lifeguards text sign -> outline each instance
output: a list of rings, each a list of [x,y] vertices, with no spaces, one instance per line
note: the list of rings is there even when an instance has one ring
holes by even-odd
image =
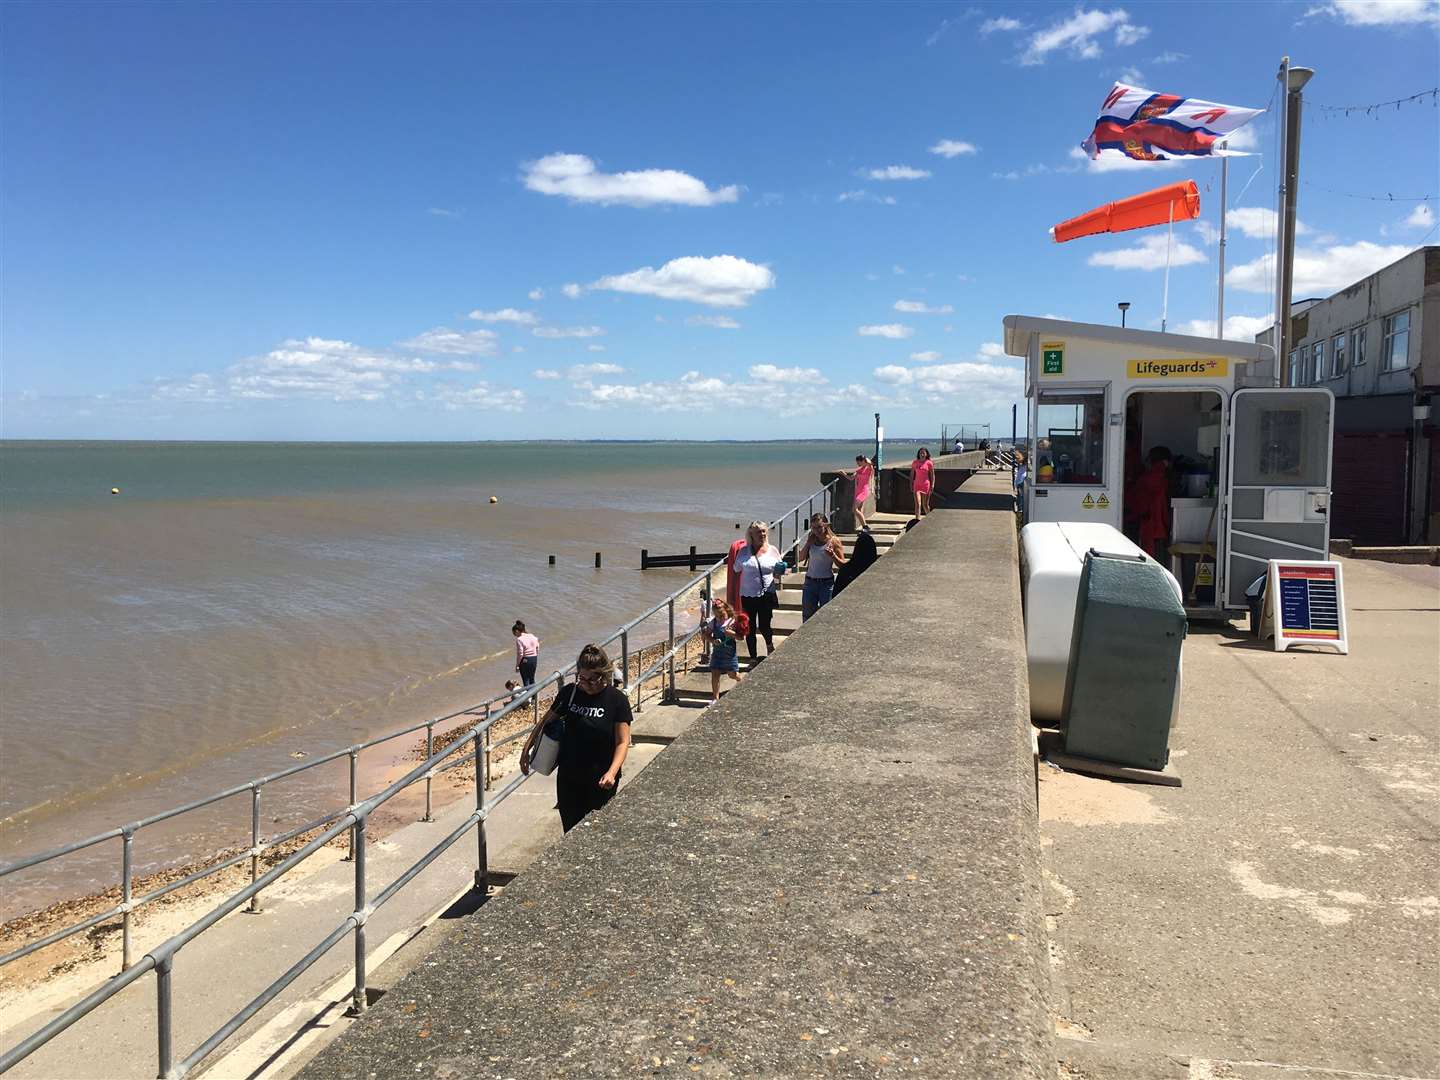
[[[1189,359],[1142,359],[1129,361],[1127,370],[1129,378],[1186,379],[1194,379],[1227,376],[1229,371],[1229,359],[1212,357]]]

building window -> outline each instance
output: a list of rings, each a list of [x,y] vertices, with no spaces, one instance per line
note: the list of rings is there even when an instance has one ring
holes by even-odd
[[[1285,385],[1293,386],[1300,385],[1303,375],[1303,361],[1305,350],[1297,348],[1289,352],[1288,369],[1288,378]]]
[[[1315,383],[1325,377],[1325,342],[1322,338],[1311,346],[1311,361],[1308,371],[1307,383]]]
[[[1035,454],[1035,482],[1042,485],[1057,484],[1083,484],[1094,486],[1103,483],[1103,458],[1105,425],[1105,392],[1101,389],[1072,391],[1042,390],[1038,397]]]
[[[1384,336],[1382,344],[1382,363],[1385,371],[1393,371],[1402,370],[1408,367],[1408,347],[1410,312],[1406,310],[1387,317],[1384,322]]]
[[[1340,378],[1346,373],[1348,365],[1347,338],[1346,333],[1342,332],[1333,336],[1331,344],[1331,357],[1330,378]]]
[[[1366,340],[1367,332],[1366,327],[1362,325],[1353,329],[1350,335],[1351,364],[1355,367],[1363,366],[1366,362]]]

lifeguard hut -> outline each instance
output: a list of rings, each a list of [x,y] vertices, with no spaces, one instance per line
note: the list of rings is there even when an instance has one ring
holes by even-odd
[[[1328,560],[1328,516],[1333,438],[1333,394],[1324,388],[1277,388],[1268,376],[1251,374],[1273,351],[1263,345],[1010,314],[1004,320],[1006,353],[1024,359],[1030,437],[1024,499],[1026,522],[1093,522],[1134,534],[1133,513],[1126,514],[1126,488],[1153,448],[1165,446],[1172,454],[1170,568],[1181,584],[1188,613],[1203,618],[1246,607],[1246,589],[1265,572],[1269,559]]]

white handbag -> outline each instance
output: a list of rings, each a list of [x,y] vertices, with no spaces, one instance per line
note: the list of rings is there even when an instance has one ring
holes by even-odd
[[[549,776],[555,769],[559,759],[560,747],[560,740],[551,734],[551,728],[559,728],[559,723],[553,720],[542,733],[530,760],[529,766],[530,772]]]

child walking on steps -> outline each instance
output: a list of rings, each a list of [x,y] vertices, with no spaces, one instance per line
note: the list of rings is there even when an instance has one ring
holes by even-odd
[[[748,629],[748,617],[743,614],[737,614],[725,600],[717,598],[713,601],[714,612],[709,622],[704,625],[702,634],[708,645],[710,660],[712,703],[719,701],[719,687],[722,674],[728,675],[737,684],[740,680],[737,647],[739,637],[743,637]]]

